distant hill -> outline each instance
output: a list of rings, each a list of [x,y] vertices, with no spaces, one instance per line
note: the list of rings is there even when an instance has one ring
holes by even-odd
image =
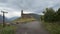
[[[40,20],[40,15],[32,13],[30,15],[34,17],[35,19]]]
[[[3,16],[0,15],[0,23],[4,22],[3,21]],[[8,22],[8,20],[9,19],[5,18],[5,22]]]
[[[12,21],[20,17],[13,17],[7,20]]]
[[[2,23],[2,19],[3,21],[1,14],[0,16],[0,23]]]

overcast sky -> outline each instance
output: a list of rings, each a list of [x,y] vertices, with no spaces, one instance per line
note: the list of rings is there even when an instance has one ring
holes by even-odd
[[[6,17],[10,18],[16,16],[22,16],[20,15],[21,13],[22,8],[24,11],[24,13],[33,13],[42,14],[43,9],[48,8],[46,7],[51,7],[55,9],[56,9],[60,8],[60,0],[0,0],[0,11],[3,10],[8,12],[8,14],[6,14]],[[1,11],[0,13],[1,15]]]

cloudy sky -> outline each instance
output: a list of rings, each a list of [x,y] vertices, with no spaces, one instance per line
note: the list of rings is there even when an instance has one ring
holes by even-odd
[[[60,0],[0,0],[0,11],[3,10],[3,11],[7,11],[9,13],[5,15],[7,16],[6,17],[10,18],[16,16],[22,16],[20,15],[21,13],[22,8],[24,11],[24,13],[31,13],[42,14],[43,9],[45,9],[47,7],[51,7],[55,9],[58,9],[60,6]],[[1,11],[0,13],[1,15]]]

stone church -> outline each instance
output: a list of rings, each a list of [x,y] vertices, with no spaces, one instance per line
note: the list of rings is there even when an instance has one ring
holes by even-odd
[[[21,17],[24,18],[31,18],[33,17],[29,14],[25,14],[24,15],[23,10],[21,10]]]

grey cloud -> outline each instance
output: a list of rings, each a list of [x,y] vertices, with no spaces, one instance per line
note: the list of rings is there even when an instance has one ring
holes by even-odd
[[[0,4],[0,8],[2,6],[3,7],[14,8],[12,9],[18,10],[25,9],[23,10],[28,10],[39,13],[40,11],[41,13],[43,9],[47,7],[51,7],[55,8],[55,9],[60,7],[60,1],[59,3],[60,0],[0,0],[0,3],[4,3],[2,4]]]

